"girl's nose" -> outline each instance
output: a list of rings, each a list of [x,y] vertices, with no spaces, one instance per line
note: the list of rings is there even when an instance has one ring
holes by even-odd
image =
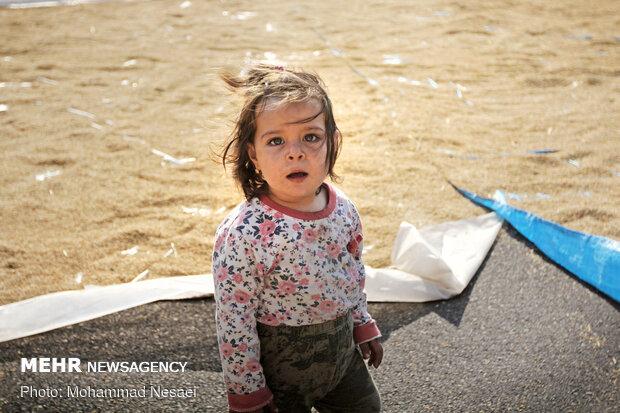
[[[288,159],[291,160],[300,160],[304,158],[305,156],[302,149],[301,149],[300,145],[295,144],[291,144],[289,150]]]

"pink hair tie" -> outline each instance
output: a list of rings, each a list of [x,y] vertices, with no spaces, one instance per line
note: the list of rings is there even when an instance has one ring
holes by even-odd
[[[276,66],[272,67],[272,69],[277,70],[283,71],[284,69],[284,67],[282,66]]]

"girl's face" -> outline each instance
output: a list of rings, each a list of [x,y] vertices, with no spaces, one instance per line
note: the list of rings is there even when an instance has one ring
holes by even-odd
[[[256,117],[256,131],[253,142],[248,148],[249,156],[256,169],[260,169],[269,189],[268,196],[278,204],[301,211],[316,211],[323,207],[318,200],[316,192],[327,176],[328,168],[326,161],[327,148],[325,130],[325,120],[323,112],[309,122],[298,123],[314,116],[322,110],[322,105],[316,99],[279,106],[277,100],[267,99],[263,110]]]

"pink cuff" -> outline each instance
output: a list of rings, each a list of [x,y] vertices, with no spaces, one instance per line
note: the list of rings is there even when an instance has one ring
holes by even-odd
[[[353,334],[354,340],[356,344],[358,344],[369,341],[376,338],[381,337],[381,334],[374,320],[373,320],[365,324],[354,327]]]
[[[246,395],[238,395],[227,393],[229,408],[236,412],[247,412],[258,409],[265,406],[270,403],[273,398],[272,394],[268,387],[264,387],[254,392]]]

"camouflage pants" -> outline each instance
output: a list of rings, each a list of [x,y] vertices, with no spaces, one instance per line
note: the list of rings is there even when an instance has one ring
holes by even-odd
[[[322,413],[363,413],[380,412],[381,401],[377,390],[364,362],[353,341],[353,319],[350,313],[331,321],[320,324],[294,327],[288,326],[269,326],[258,323],[257,327],[261,345],[261,361],[268,385],[273,394],[276,405],[281,413],[311,412],[311,406]]]

